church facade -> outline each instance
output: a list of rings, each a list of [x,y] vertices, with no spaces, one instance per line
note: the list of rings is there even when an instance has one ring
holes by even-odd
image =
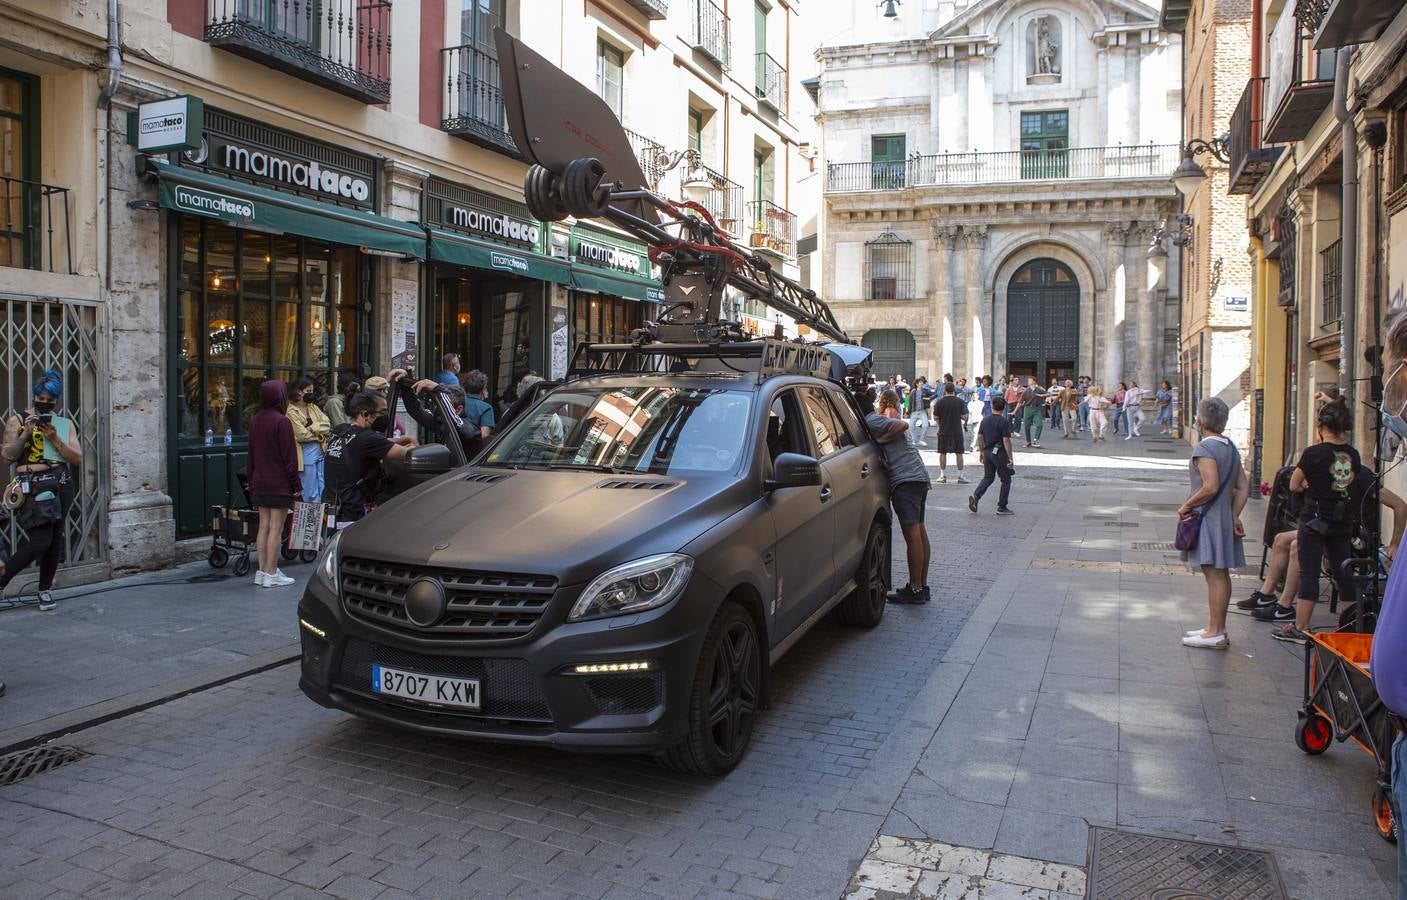
[[[850,335],[875,349],[878,374],[979,376],[1013,373],[1048,379],[1090,375],[1106,385],[1133,378],[1145,387],[1176,378],[1178,354],[1177,195],[1169,179],[1180,158],[1180,39],[1160,29],[1156,9],[1136,0],[942,0],[897,22],[878,18],[868,4],[856,4],[854,26],[820,49],[818,109],[826,181],[821,229],[823,294]]]

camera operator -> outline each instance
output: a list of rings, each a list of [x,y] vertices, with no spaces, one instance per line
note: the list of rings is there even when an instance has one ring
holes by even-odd
[[[62,380],[59,371],[46,369],[33,389],[34,404],[22,417],[12,417],[6,422],[1,455],[6,462],[15,464],[15,482],[19,483],[23,499],[15,514],[27,537],[0,574],[0,592],[33,561],[39,562],[38,609],[46,611],[55,609],[57,605],[51,594],[52,583],[64,553],[66,517],[75,497],[75,468],[82,463],[82,451],[76,427],[72,420],[55,412],[62,394]]]
[[[375,390],[363,390],[352,397],[348,404],[349,422],[334,428],[329,438],[326,465],[326,494],[335,505],[335,518],[339,529],[363,518],[368,512],[379,491],[382,459],[403,459],[417,443],[408,435],[392,441],[384,436],[388,424],[386,399]]]

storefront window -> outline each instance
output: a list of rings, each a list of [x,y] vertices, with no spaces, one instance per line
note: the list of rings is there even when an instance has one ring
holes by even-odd
[[[573,316],[574,330],[571,340],[574,345],[582,342],[603,343],[622,343],[628,341],[633,330],[642,326],[645,320],[654,316],[657,305],[613,296],[575,292],[573,296]]]
[[[533,310],[540,302],[542,284],[528,280],[487,277],[468,269],[447,268],[435,278],[434,337],[433,354],[424,362],[425,375],[432,375],[439,370],[441,355],[452,352],[460,355],[463,372],[479,369],[488,376],[489,399],[493,402],[512,402],[520,380],[534,370],[532,337],[535,319]]]
[[[177,432],[181,442],[202,441],[207,429],[222,438],[226,428],[241,436],[246,433],[249,419],[259,408],[259,384],[271,377],[291,380],[306,373],[326,389],[334,389],[338,375],[355,373],[359,361],[358,326],[361,267],[370,265],[354,248],[333,246],[317,241],[240,231],[218,222],[182,217],[176,222],[179,266],[176,287]]]

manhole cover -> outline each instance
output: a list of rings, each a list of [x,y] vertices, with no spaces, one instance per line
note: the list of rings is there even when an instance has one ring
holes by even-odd
[[[84,758],[91,755],[79,749],[57,746],[43,746],[8,754],[0,758],[0,786],[11,785],[35,775]]]
[[[1285,900],[1287,896],[1274,860],[1270,852],[1185,840],[1178,840],[1095,827],[1091,829],[1091,839],[1088,898],[1102,900],[1125,898],[1145,900],[1200,900],[1204,898],[1236,898],[1240,900]]]
[[[1134,542],[1130,544],[1130,549],[1137,551],[1172,551],[1176,550],[1174,544],[1167,542]]]

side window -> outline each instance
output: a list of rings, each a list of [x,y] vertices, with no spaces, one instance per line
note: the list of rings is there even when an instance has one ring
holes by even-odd
[[[785,391],[777,396],[769,410],[764,435],[767,446],[769,459],[774,460],[782,453],[797,453],[810,456],[811,450],[803,429],[804,419],[799,408],[795,392]]]
[[[836,420],[824,390],[816,388],[805,388],[802,393],[818,456],[823,458],[836,452],[849,444],[842,442],[843,431]]]
[[[867,434],[866,430],[854,408],[843,393],[835,391],[828,391],[835,415],[842,428],[841,434],[842,446],[850,446],[861,443],[865,440]]]

